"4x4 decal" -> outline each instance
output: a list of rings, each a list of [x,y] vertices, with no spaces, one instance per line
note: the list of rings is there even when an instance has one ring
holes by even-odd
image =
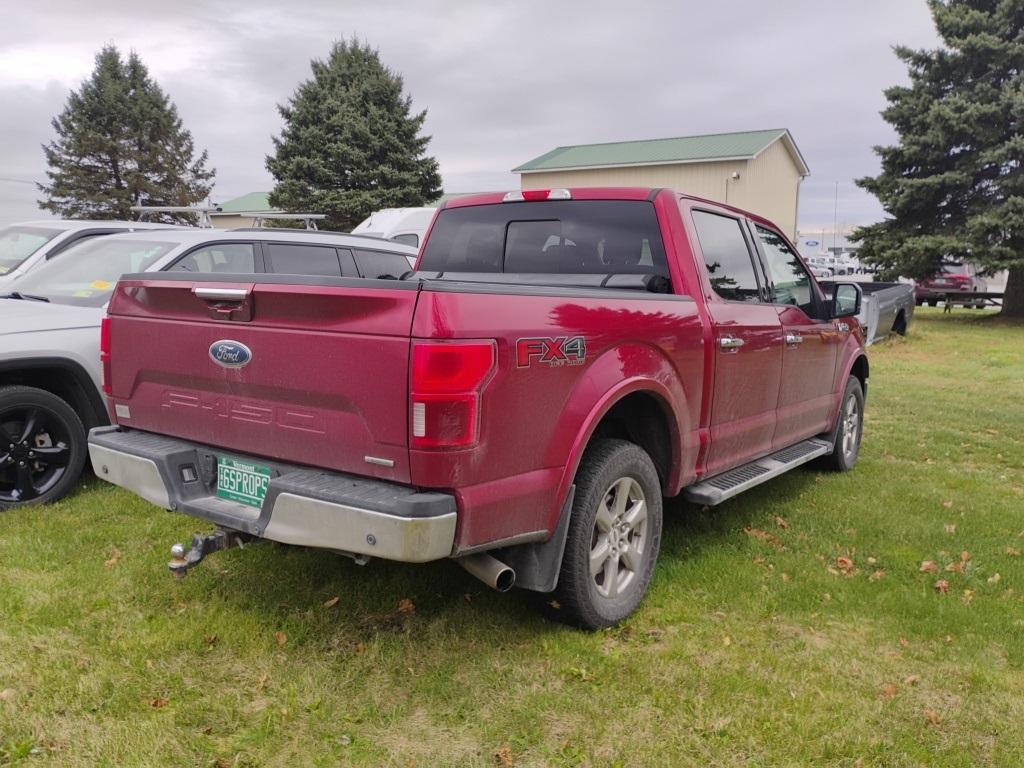
[[[573,366],[583,364],[586,358],[586,342],[582,336],[545,337],[523,338],[517,340],[516,347],[517,367],[528,367],[536,363],[552,366]]]

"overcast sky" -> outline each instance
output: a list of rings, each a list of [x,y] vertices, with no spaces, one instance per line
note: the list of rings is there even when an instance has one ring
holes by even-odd
[[[273,186],[263,161],[281,124],[276,109],[310,73],[309,59],[325,57],[333,40],[356,35],[378,48],[385,63],[401,74],[417,109],[426,108],[431,152],[438,158],[446,192],[517,188],[511,168],[558,145],[788,127],[812,170],[800,189],[800,230],[832,228],[834,184],[839,181],[839,227],[878,220],[883,213],[875,200],[855,187],[852,179],[878,171],[872,145],[890,142],[894,135],[878,114],[884,106],[883,88],[906,80],[905,70],[890,49],[895,43],[932,48],[938,43],[924,0],[720,0],[716,2],[520,1],[502,3],[423,0],[412,2],[236,0],[159,2],[145,0],[34,0],[5,4],[0,39],[0,223],[40,217],[31,181],[44,179],[45,161],[39,145],[53,137],[49,119],[63,108],[67,93],[91,73],[95,52],[106,42],[137,51],[177,106],[198,147],[208,149],[217,174],[215,202]]]

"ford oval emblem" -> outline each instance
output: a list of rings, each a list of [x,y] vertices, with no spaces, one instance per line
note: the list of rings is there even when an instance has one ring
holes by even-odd
[[[227,368],[240,368],[251,362],[252,352],[247,346],[239,342],[231,340],[219,340],[212,343],[209,349],[209,356],[216,363]]]

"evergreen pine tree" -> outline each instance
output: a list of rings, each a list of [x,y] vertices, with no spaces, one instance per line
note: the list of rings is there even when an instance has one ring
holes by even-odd
[[[910,87],[892,87],[885,92],[889,106],[881,114],[898,132],[899,145],[875,148],[883,163],[880,176],[860,179],[857,184],[876,195],[891,218],[858,230],[853,237],[862,243],[861,258],[881,266],[887,274],[923,278],[936,273],[945,257],[973,262],[987,271],[1010,270],[1002,314],[1024,318],[1024,60],[1024,4],[1018,0],[928,0],[943,45],[936,50],[914,50],[896,46],[896,54],[909,66]]]
[[[51,122],[58,138],[43,147],[49,167],[49,183],[38,185],[45,198],[39,206],[65,218],[132,219],[130,208],[134,204],[188,206],[204,201],[210,193],[215,170],[206,168],[207,151],[196,157],[191,133],[184,128],[175,108],[134,51],[124,61],[115,46],[106,46],[97,54],[94,72],[78,91],[71,92],[63,112]],[[188,221],[188,215],[163,216],[166,221]]]
[[[301,84],[287,104],[277,107],[286,124],[280,137],[274,137],[275,154],[267,157],[266,166],[277,182],[270,196],[270,204],[287,211],[326,213],[325,227],[348,231],[372,212],[385,207],[422,206],[436,199],[441,193],[437,160],[424,154],[431,137],[419,135],[427,113],[411,114],[411,99],[403,94],[403,79],[382,64],[377,51],[355,40],[335,43],[326,61],[312,60],[313,78]]]

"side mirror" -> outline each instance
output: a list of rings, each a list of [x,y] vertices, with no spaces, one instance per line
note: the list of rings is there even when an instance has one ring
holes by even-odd
[[[860,312],[862,300],[862,289],[857,283],[836,283],[834,289],[829,312],[831,318],[835,318],[855,316]]]

